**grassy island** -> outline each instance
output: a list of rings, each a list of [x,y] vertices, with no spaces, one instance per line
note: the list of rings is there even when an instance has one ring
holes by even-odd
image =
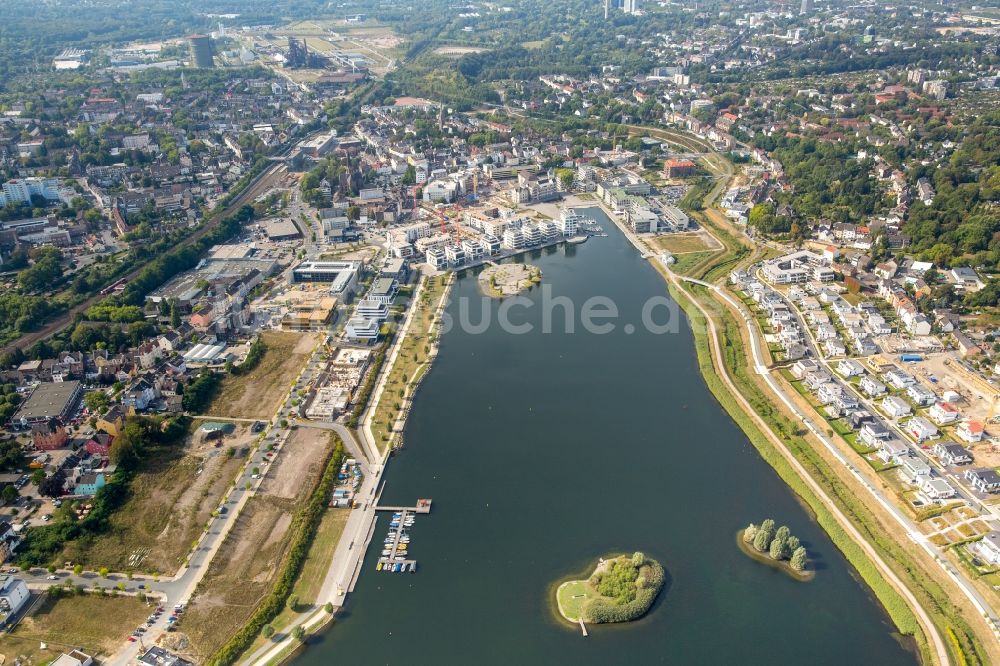
[[[638,619],[647,613],[664,584],[665,574],[662,566],[639,551],[630,556],[624,555],[599,561],[593,573],[588,579],[567,581],[558,586],[556,593],[560,615],[571,622],[608,623],[626,622]]]
[[[784,525],[776,529],[774,519],[766,519],[759,525],[752,523],[738,533],[737,542],[744,553],[756,560],[782,570],[797,580],[811,580],[816,573],[810,569],[807,551],[798,538],[791,534],[789,528]]]
[[[517,294],[532,287],[541,281],[541,271],[538,267],[527,264],[501,264],[489,266],[478,275],[479,283],[484,292],[495,298],[500,298]]]

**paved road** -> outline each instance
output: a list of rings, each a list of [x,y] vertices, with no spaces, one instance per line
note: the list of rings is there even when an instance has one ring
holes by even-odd
[[[246,665],[263,666],[294,646],[295,640],[290,636],[294,626],[302,626],[308,633],[320,627],[330,618],[322,608],[328,601],[333,604],[335,612],[345,604],[347,595],[352,591],[375,527],[376,513],[374,509],[377,490],[383,478],[387,453],[381,453],[375,443],[371,428],[375,410],[411,324],[416,307],[410,307],[388,354],[362,420],[362,428],[357,432],[362,442],[358,443],[353,433],[340,422],[301,422],[300,427],[326,428],[338,432],[357,459],[362,460],[363,482],[357,496],[360,506],[353,509],[333,555],[329,569],[318,597],[317,610],[301,614],[267,645],[244,658],[240,663]],[[421,279],[410,302],[415,306],[423,292],[425,280]],[[439,312],[446,302],[447,289],[437,307]]]
[[[1000,618],[990,604],[960,570],[956,570],[947,559],[945,553],[930,541],[915,522],[893,501],[867,479],[841,452],[839,447],[808,417],[795,407],[787,395],[768,372],[764,378],[772,390],[823,444],[839,462],[847,467],[855,477],[906,532],[910,539],[917,544],[941,566],[949,577],[955,582],[980,614],[985,618],[994,634],[999,636]],[[799,324],[808,334],[807,345],[815,356],[830,372],[837,384],[854,394],[865,408],[873,415],[879,414],[872,403],[849,382],[842,381],[827,359],[819,354],[816,341],[811,330],[802,318],[801,311],[781,294],[791,310],[799,319]],[[961,484],[957,484],[957,489],[961,497],[973,506],[977,506],[996,518],[996,509],[984,505]],[[891,420],[884,418],[880,419],[894,430],[901,441],[912,443],[907,434]],[[914,449],[933,467],[937,468],[945,475],[937,460],[927,454],[918,445]],[[709,286],[733,304],[737,302],[719,289]],[[759,347],[755,347],[754,359],[763,359]],[[749,328],[753,315],[744,314]],[[743,309],[736,305],[742,313]],[[994,529],[1000,526],[992,525]]]

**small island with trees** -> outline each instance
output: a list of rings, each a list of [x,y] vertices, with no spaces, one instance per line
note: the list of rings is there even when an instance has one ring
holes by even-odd
[[[647,613],[664,584],[665,574],[663,567],[656,561],[646,557],[642,552],[601,559],[589,578],[582,580],[571,580],[560,584],[555,592],[560,615],[571,622],[614,623],[635,621]]]
[[[738,533],[737,541],[742,551],[756,560],[780,569],[797,580],[804,581],[812,580],[816,573],[810,569],[807,551],[798,538],[790,533],[788,526],[775,527],[774,519],[765,519],[759,526],[752,523]]]
[[[489,266],[478,275],[479,283],[484,292],[495,298],[500,298],[517,294],[532,287],[541,282],[541,271],[538,267],[528,264],[501,264]]]

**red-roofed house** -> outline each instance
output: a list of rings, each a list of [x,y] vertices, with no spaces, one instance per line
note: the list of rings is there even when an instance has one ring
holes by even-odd
[[[976,421],[967,421],[960,424],[956,430],[957,435],[964,441],[969,443],[973,443],[981,441],[985,435],[983,423]]]

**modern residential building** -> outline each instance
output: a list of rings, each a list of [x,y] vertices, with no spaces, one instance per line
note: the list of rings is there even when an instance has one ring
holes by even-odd
[[[826,281],[832,281],[835,275],[828,263],[822,256],[807,250],[803,250],[766,262],[763,267],[763,271],[768,281],[778,284],[787,284],[807,282],[811,280]]]
[[[380,324],[378,320],[355,316],[349,319],[346,326],[345,335],[348,340],[356,342],[370,342],[378,339],[380,330]]]
[[[887,390],[886,386],[872,376],[865,376],[860,380],[859,387],[866,395],[873,398],[885,394]]]
[[[357,316],[370,319],[375,319],[379,321],[385,321],[389,315],[389,304],[372,299],[365,299],[358,302],[355,312]]]
[[[960,413],[955,406],[948,402],[934,403],[929,409],[928,414],[933,421],[939,425],[943,425],[957,421],[960,417]]]
[[[954,442],[938,442],[933,448],[933,452],[943,465],[956,465],[969,464],[973,462],[973,455],[964,447]]]
[[[924,440],[933,438],[939,435],[938,429],[929,421],[922,417],[917,416],[909,420],[904,426],[906,432],[919,442]]]
[[[376,278],[366,296],[366,300],[370,300],[385,305],[391,305],[398,291],[398,284],[394,279],[388,278]]]
[[[1000,490],[1000,477],[994,469],[984,468],[978,469],[970,469],[965,472],[964,478],[972,484],[977,491],[984,493],[994,493]]]
[[[24,581],[12,575],[7,574],[0,577],[0,626],[2,626],[23,607],[30,597],[30,593]]]
[[[931,478],[925,477],[920,485],[920,492],[929,500],[938,502],[955,497],[957,493],[955,489],[949,482],[942,478],[937,477]]]
[[[45,200],[54,202],[64,200],[68,203],[69,199],[75,193],[61,186],[61,180],[54,178],[30,177],[10,180],[3,183],[0,193],[0,207],[32,202],[32,197],[39,197]]]
[[[959,424],[956,429],[956,434],[964,441],[968,443],[973,443],[981,441],[984,437],[985,433],[983,423],[976,421],[967,421]]]
[[[883,411],[892,418],[899,418],[907,415],[912,412],[912,408],[906,401],[899,397],[890,395],[884,398],[881,404]]]
[[[1000,531],[993,530],[988,533],[980,540],[967,545],[970,551],[984,560],[988,565],[995,565],[1000,563]]]

